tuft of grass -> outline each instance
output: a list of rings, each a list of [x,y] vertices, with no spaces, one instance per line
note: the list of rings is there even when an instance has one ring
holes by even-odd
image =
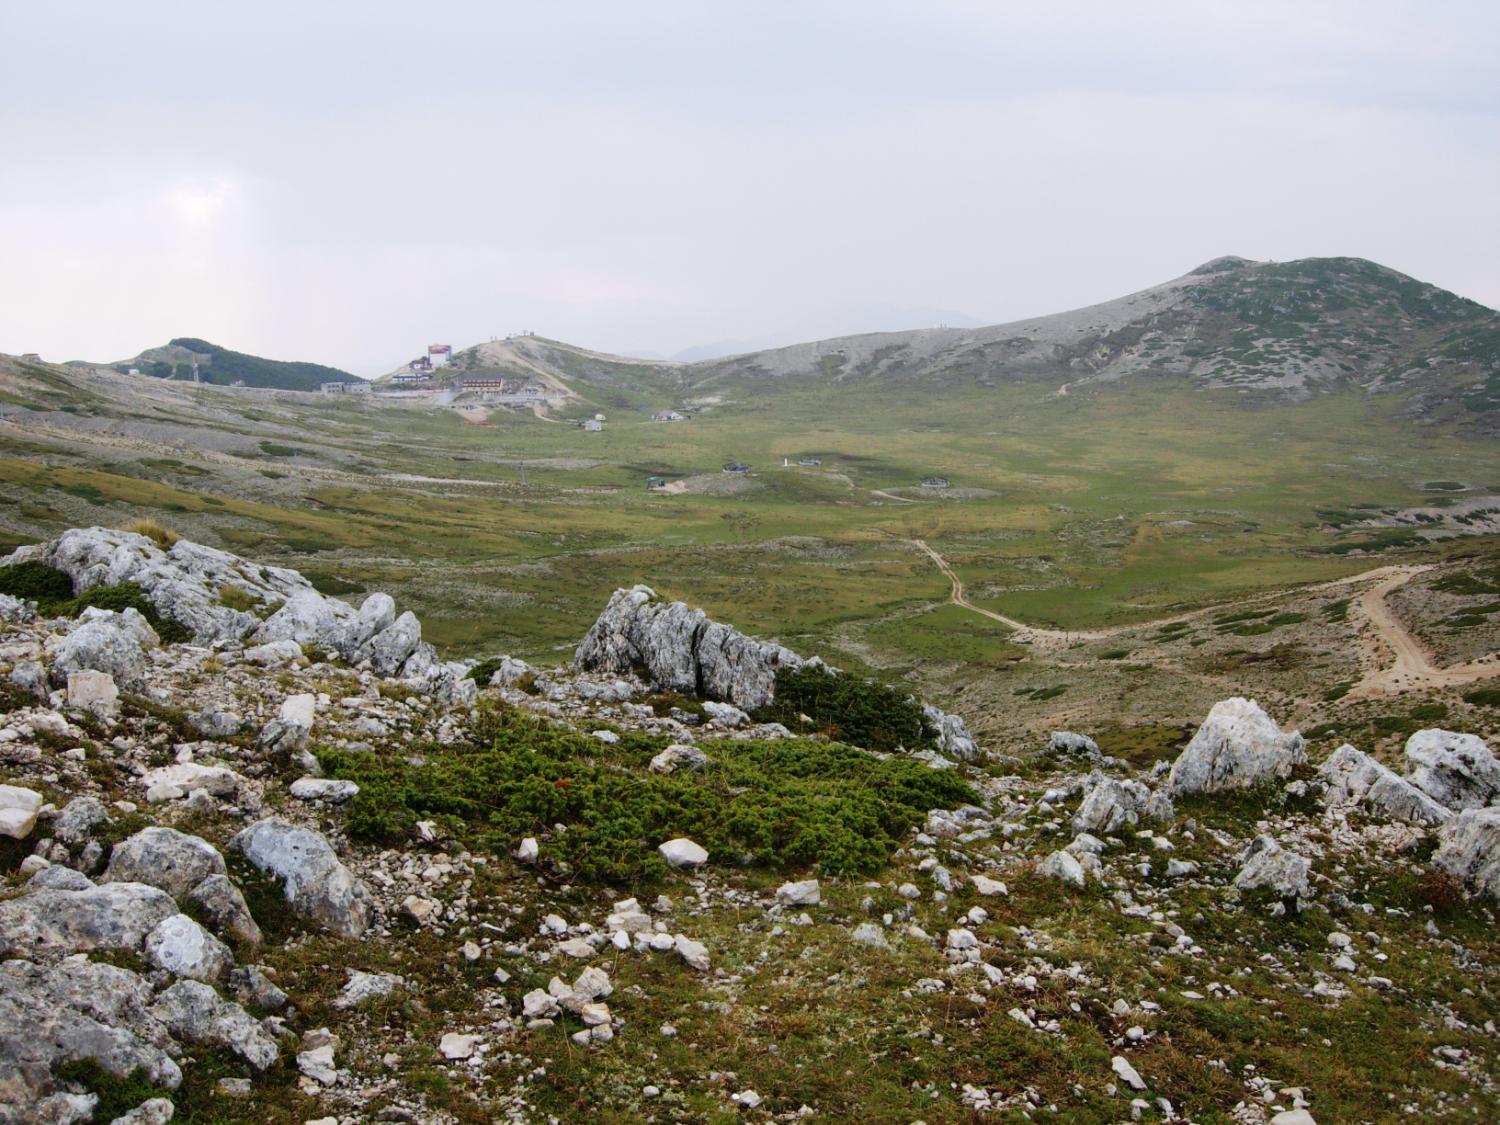
[[[164,550],[169,550],[180,538],[176,533],[153,519],[142,518],[134,521],[126,526],[123,530],[144,536],[150,539]]]

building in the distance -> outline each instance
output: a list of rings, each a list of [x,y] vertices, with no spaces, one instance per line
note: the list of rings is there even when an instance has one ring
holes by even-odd
[[[601,432],[604,426],[603,422],[596,418],[591,418],[583,421],[581,425],[584,430],[590,432]]]
[[[652,415],[652,420],[656,422],[673,422],[686,420],[686,416],[674,410],[661,410]]]
[[[431,344],[427,350],[427,358],[431,367],[438,367],[447,365],[451,361],[452,353],[452,346],[448,344]]]

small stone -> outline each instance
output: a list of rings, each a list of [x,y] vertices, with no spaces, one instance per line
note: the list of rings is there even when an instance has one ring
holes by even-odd
[[[23,839],[30,834],[35,825],[39,811],[43,803],[41,794],[18,786],[0,785],[0,835],[15,839]]]
[[[972,882],[974,889],[979,895],[987,897],[1001,897],[1009,895],[1006,883],[981,875],[973,875]]]
[[[535,864],[539,856],[539,848],[538,841],[533,837],[526,837],[521,842],[514,854],[516,859],[523,864]]]
[[[776,891],[776,902],[786,905],[806,906],[819,904],[821,900],[821,890],[819,880],[815,879],[783,883]]]
[[[658,851],[669,866],[676,868],[686,868],[699,866],[707,862],[709,852],[690,839],[679,837],[659,845]]]
[[[480,1036],[450,1032],[443,1035],[439,1045],[440,1053],[449,1060],[460,1060],[470,1058],[474,1053],[480,1041]]]
[[[1111,1067],[1114,1072],[1126,1086],[1136,1091],[1143,1091],[1147,1089],[1147,1085],[1135,1068],[1123,1056],[1117,1055],[1111,1059]]]
[[[291,796],[300,800],[319,800],[331,803],[345,803],[359,793],[359,786],[354,781],[307,777],[303,777],[292,783],[288,790]]]

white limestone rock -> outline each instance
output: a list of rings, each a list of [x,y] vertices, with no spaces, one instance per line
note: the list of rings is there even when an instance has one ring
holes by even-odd
[[[144,952],[150,963],[177,976],[205,982],[221,980],[233,966],[233,956],[225,946],[185,914],[178,913],[166,918],[145,937]]]
[[[1500,904],[1500,806],[1481,809],[1468,809],[1459,813],[1439,830],[1439,847],[1433,858],[1433,864],[1458,878],[1474,891]]]
[[[665,842],[658,847],[658,851],[667,864],[674,868],[690,868],[700,866],[708,861],[709,853],[700,845],[689,839],[680,837]]]
[[[0,785],[0,835],[13,839],[24,839],[32,832],[43,802],[41,794],[22,787],[10,785]]]
[[[795,906],[818,905],[821,900],[821,888],[819,880],[815,879],[786,882],[778,888],[775,895],[777,902],[783,905]]]
[[[303,916],[332,931],[354,939],[361,936],[370,924],[374,902],[367,888],[341,863],[328,841],[318,833],[272,817],[257,822],[234,837],[230,845],[243,853],[257,868],[282,880],[287,901]]]
[[[68,954],[99,949],[139,950],[148,934],[167,918],[178,913],[178,908],[168,893],[146,884],[119,882],[74,890],[44,887],[0,903],[0,955],[30,957],[46,954]]]
[[[706,754],[694,745],[679,743],[669,745],[650,760],[649,769],[653,772],[668,774],[682,770],[693,770],[700,769],[707,765],[709,760]]]
[[[1042,860],[1037,867],[1038,874],[1043,877],[1057,880],[1079,888],[1085,886],[1086,878],[1083,866],[1075,856],[1065,851],[1054,851]]]
[[[149,827],[141,830],[115,846],[111,853],[108,867],[99,880],[104,883],[117,882],[143,883],[164,890],[175,898],[180,898],[209,876],[226,874],[225,861],[219,851],[205,840],[167,827]]]
[[[1438,729],[1424,729],[1411,735],[1405,746],[1408,780],[1442,806],[1457,811],[1488,806],[1500,800],[1500,766],[1487,744],[1477,736]]]
[[[1307,859],[1282,847],[1279,842],[1269,835],[1262,835],[1255,838],[1241,856],[1242,867],[1235,877],[1234,885],[1241,890],[1265,889],[1280,897],[1291,909],[1297,909],[1311,899],[1312,892],[1309,880],[1311,865]]]
[[[1250,787],[1268,780],[1287,777],[1295,766],[1306,761],[1305,743],[1300,733],[1284,734],[1256,702],[1236,697],[1216,703],[1188,746],[1173,763],[1164,788],[1170,797]]]
[[[1357,803],[1394,818],[1431,826],[1442,824],[1452,818],[1453,812],[1408,781],[1351,745],[1345,743],[1335,751],[1319,770],[1319,775],[1327,784],[1325,799],[1329,807]]]

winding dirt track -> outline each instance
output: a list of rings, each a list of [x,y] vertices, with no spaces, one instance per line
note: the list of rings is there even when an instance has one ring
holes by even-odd
[[[1500,653],[1467,664],[1438,667],[1423,644],[1402,623],[1386,602],[1386,596],[1418,575],[1433,569],[1431,565],[1397,565],[1384,567],[1301,588],[1303,592],[1315,592],[1374,582],[1359,598],[1356,611],[1367,627],[1363,632],[1369,654],[1369,669],[1343,700],[1354,702],[1415,690],[1459,686],[1500,675]],[[1081,642],[1105,639],[1128,632],[1187,621],[1238,606],[1273,601],[1286,595],[1282,592],[1262,594],[1177,615],[1095,630],[1063,631],[1036,627],[978,606],[967,599],[963,583],[946,560],[921,538],[909,541],[929,557],[951,583],[950,602],[1015,630],[1015,641],[1050,650]]]
[[[1500,662],[1494,653],[1473,662],[1445,667],[1436,666],[1425,646],[1407,629],[1385,600],[1388,594],[1415,576],[1433,568],[1427,565],[1396,568],[1397,572],[1367,589],[1357,603],[1359,614],[1370,627],[1365,636],[1370,649],[1370,666],[1362,678],[1344,698],[1351,702],[1381,697],[1424,688],[1456,687],[1500,675]]]

